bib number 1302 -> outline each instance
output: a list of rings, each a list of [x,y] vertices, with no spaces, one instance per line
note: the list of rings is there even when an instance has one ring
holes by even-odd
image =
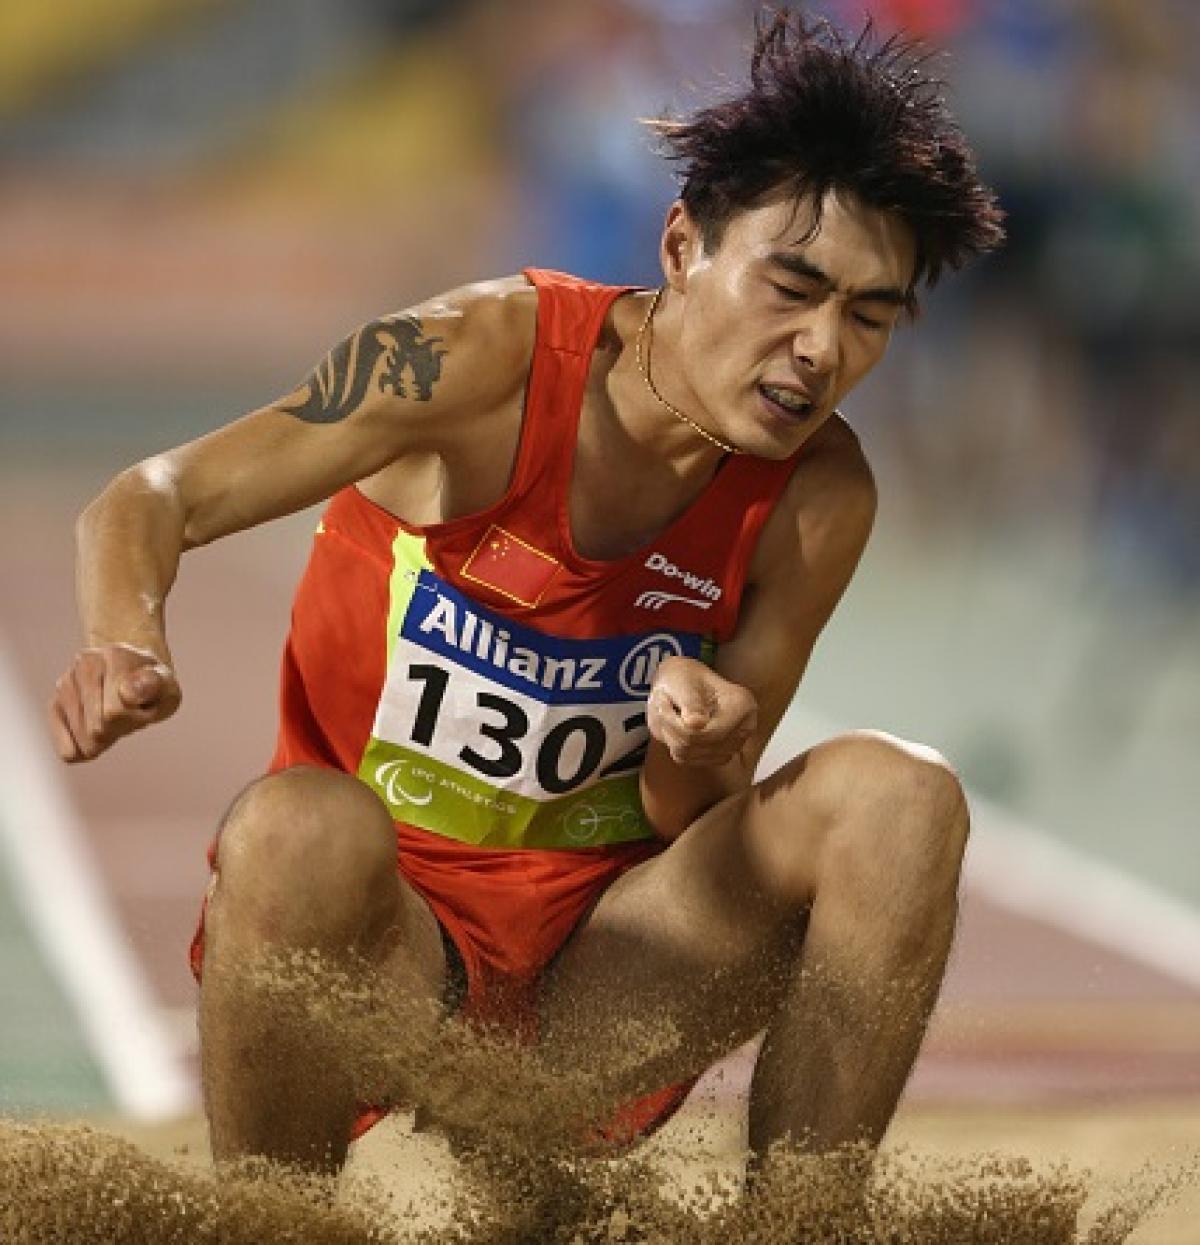
[[[543,737],[532,762],[539,786],[555,796],[571,792],[595,776],[602,778],[636,769],[645,755],[645,739],[600,770],[609,746],[606,724],[596,716],[580,713],[561,719]],[[476,690],[478,742],[461,746],[457,757],[479,775],[494,779],[508,779],[524,771],[528,763],[521,745],[531,730],[530,716],[521,704],[491,690]],[[432,664],[413,664],[408,667],[407,679],[422,685],[410,732],[413,743],[432,749],[450,678],[448,670]],[[647,719],[641,710],[626,717],[621,724],[626,735],[642,730]]]

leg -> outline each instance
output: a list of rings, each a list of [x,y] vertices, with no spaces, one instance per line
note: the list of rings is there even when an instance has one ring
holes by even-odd
[[[354,953],[377,963],[381,970],[440,998],[444,958],[437,922],[423,900],[397,874],[394,826],[385,807],[365,785],[345,774],[298,767],[257,781],[233,804],[221,834],[205,924],[205,968],[201,991],[200,1024],[204,1092],[214,1156],[217,1161],[251,1155],[335,1172],[344,1161],[357,1105],[346,1071],[281,1034],[234,973],[261,951],[314,950],[336,959]]]
[[[696,1071],[765,1027],[767,1032],[751,1091],[750,1142],[757,1153],[783,1137],[822,1152],[853,1141],[878,1142],[895,1110],[939,988],[955,925],[957,884],[967,829],[966,805],[958,781],[936,754],[874,733],[856,733],[821,744],[745,794],[711,809],[662,854],[615,882],[563,955],[546,984],[544,1029],[549,1057],[575,1067],[598,1051],[620,1049],[622,1017],[664,1018],[683,1040],[617,1077],[616,1095],[637,1094]]]
[[[956,925],[958,884],[969,825],[966,801],[954,774],[929,750],[900,750],[878,737],[867,736],[859,747],[875,762],[872,779],[858,771],[854,756],[844,754],[832,776],[834,803],[847,811],[841,832],[828,836],[814,889],[799,970],[792,973],[781,1005],[769,1023],[751,1087],[750,1138],[752,1149],[760,1153],[774,1140],[789,1137],[823,1151],[855,1140],[877,1145],[891,1120],[915,1060],[942,983]]]

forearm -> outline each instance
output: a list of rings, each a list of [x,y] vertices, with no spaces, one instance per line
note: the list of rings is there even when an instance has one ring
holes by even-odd
[[[77,595],[85,646],[122,643],[149,650],[168,665],[172,664],[165,632],[164,606],[185,544],[185,508],[165,467],[152,462],[128,470],[117,477],[81,515],[77,524]]]
[[[640,778],[640,794],[645,814],[659,836],[673,841],[702,814],[721,800],[749,786],[750,776],[742,759],[738,756],[721,766],[681,765],[673,760],[667,747],[661,741],[651,738]]]

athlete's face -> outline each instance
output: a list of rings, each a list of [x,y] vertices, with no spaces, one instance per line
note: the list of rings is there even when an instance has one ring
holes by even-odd
[[[897,217],[830,194],[824,203],[820,227],[811,238],[812,206],[785,197],[741,212],[730,220],[719,245],[711,253],[704,248],[696,226],[680,203],[671,209],[664,238],[664,262],[672,292],[682,293],[677,356],[688,396],[704,414],[705,426],[746,452],[773,459],[789,456],[831,415],[840,401],[882,358],[915,274],[915,243],[910,229]]]

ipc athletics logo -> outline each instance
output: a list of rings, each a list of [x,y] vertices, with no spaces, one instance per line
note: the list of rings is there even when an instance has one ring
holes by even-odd
[[[682,646],[676,637],[668,633],[655,633],[644,638],[631,649],[622,662],[618,674],[618,681],[622,690],[631,697],[639,698],[648,695],[657,668],[666,657],[683,655]]]
[[[411,804],[417,806],[429,805],[434,797],[428,781],[405,772],[408,768],[408,762],[404,760],[393,760],[380,765],[376,770],[375,779],[391,805]],[[410,785],[406,786],[402,784],[402,778]],[[422,791],[411,789],[422,787],[426,788]]]

